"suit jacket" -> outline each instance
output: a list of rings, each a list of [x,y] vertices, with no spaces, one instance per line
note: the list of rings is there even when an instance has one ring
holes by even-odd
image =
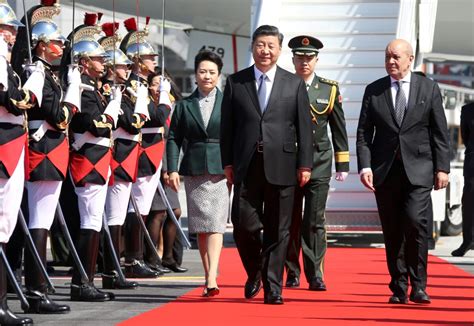
[[[467,104],[462,107],[461,116],[461,134],[463,142],[465,145],[465,153],[464,164],[463,168],[464,176],[469,177],[474,177],[474,102],[470,102],[472,103]]]
[[[297,183],[297,168],[312,168],[311,123],[311,117],[309,113],[309,102],[305,84],[301,78],[287,71],[277,67],[272,89],[265,112],[262,114],[259,105],[255,82],[254,68],[251,66],[228,77],[225,89],[222,107],[221,130],[221,150],[223,166],[233,165],[234,174],[234,183],[239,183],[245,179],[248,167],[255,152],[257,143],[260,139],[263,143],[264,172],[268,182],[276,185],[289,186]]]
[[[199,93],[197,89],[189,97],[177,102],[171,121],[166,147],[168,167],[168,172],[174,172],[178,170],[178,164],[179,154],[185,140],[186,144],[183,157],[179,171],[180,175],[204,175],[206,172],[210,174],[223,174],[219,144],[221,111],[222,98],[222,94],[217,88],[215,103],[207,128],[205,128],[199,105]]]
[[[332,147],[334,147],[335,167],[337,172],[349,172],[349,154],[347,132],[346,133],[344,113],[342,107],[342,101],[337,82],[326,79],[315,75],[308,91],[309,98],[311,107],[310,112],[312,116],[313,140],[313,166],[311,178],[315,179],[323,177],[330,177],[332,173]],[[328,126],[331,129],[332,145],[328,134]]]
[[[445,115],[439,88],[436,82],[411,72],[410,90],[407,109],[401,127],[396,123],[391,92],[391,83],[389,75],[380,79],[367,86],[364,94],[357,132],[357,152],[359,169],[371,167],[374,175],[374,185],[377,186],[383,183],[396,157],[399,152],[410,184],[429,187],[433,185],[435,172],[442,171],[449,173],[450,166],[449,153],[449,137]]]

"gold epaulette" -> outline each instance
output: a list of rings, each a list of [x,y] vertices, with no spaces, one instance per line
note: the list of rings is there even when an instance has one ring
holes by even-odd
[[[330,80],[325,78],[319,77],[319,81],[327,84],[338,86],[338,82],[333,80]]]

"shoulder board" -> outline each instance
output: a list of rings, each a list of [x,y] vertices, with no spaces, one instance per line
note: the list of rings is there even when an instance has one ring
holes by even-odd
[[[323,78],[319,77],[319,81],[327,84],[338,86],[338,82],[336,81]]]

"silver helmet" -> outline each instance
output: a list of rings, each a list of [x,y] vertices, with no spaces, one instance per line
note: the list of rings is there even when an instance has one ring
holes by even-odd
[[[146,39],[148,35],[148,28],[149,18],[147,16],[146,25],[143,31],[138,31],[137,25],[135,19],[136,18],[130,18],[123,22],[129,33],[125,36],[120,47],[126,54],[130,59],[140,56],[145,55],[151,55],[158,56],[158,53],[153,47]]]
[[[65,43],[67,39],[61,35],[60,30],[56,23],[53,21],[53,17],[59,14],[61,10],[59,4],[55,4],[52,6],[47,6],[41,7],[35,10],[32,15],[31,20],[31,33],[32,47],[35,47],[38,42],[42,41],[46,43],[55,40]]]
[[[75,31],[73,38],[74,38],[74,41],[72,49],[72,54],[75,60],[84,57],[108,57],[108,55],[105,51],[103,47],[96,41],[96,36],[101,32],[101,28],[97,25],[90,26],[85,26]]]
[[[120,39],[119,35],[117,35],[117,31],[120,25],[116,22],[114,23],[104,23],[102,26],[102,31],[107,35],[99,40],[100,45],[104,48],[105,52],[108,54],[109,58],[108,64],[113,65],[113,64],[120,65],[129,65],[133,62],[119,49]]]
[[[17,18],[14,12],[6,0],[0,0],[0,25],[7,25],[17,27],[23,27],[24,25]]]

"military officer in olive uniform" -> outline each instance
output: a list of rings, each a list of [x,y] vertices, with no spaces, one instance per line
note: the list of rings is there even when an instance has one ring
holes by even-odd
[[[287,271],[286,287],[298,287],[300,274],[299,257],[300,247],[303,253],[304,272],[311,291],[326,291],[324,280],[324,260],[327,246],[326,237],[325,212],[331,175],[333,148],[335,160],[336,174],[336,180],[343,181],[347,177],[349,169],[349,158],[348,143],[341,97],[337,82],[317,76],[314,71],[318,58],[318,52],[323,46],[321,41],[313,37],[304,35],[292,38],[288,44],[293,53],[293,61],[296,72],[306,83],[310,102],[309,108],[312,117],[313,149],[313,167],[310,181],[302,188],[296,189],[293,211],[292,223],[286,263]],[[328,125],[331,129],[332,145],[328,135]],[[302,220],[303,196],[305,200],[304,216]]]

